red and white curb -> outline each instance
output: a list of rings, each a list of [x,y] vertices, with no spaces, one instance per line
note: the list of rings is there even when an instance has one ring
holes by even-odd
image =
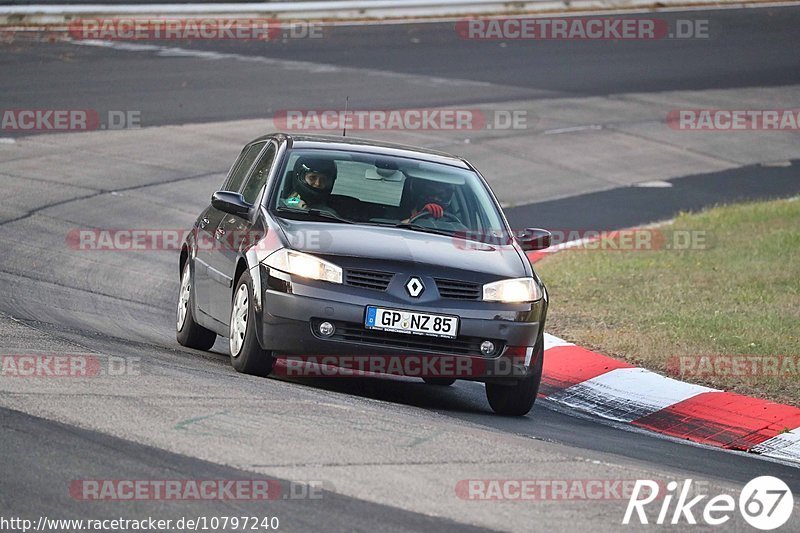
[[[591,351],[545,333],[545,357],[540,396],[571,409],[678,438],[727,449],[745,451],[800,464],[800,412],[799,408],[680,381]]]

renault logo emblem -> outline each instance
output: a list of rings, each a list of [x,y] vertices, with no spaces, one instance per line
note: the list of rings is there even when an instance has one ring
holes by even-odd
[[[424,290],[424,286],[420,279],[416,277],[411,277],[405,286],[410,296],[414,297],[418,297]]]

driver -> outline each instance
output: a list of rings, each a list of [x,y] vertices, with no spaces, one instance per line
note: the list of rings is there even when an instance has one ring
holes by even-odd
[[[330,209],[326,204],[332,190],[337,174],[337,166],[332,160],[314,157],[300,157],[295,163],[292,173],[292,182],[293,192],[283,201],[287,206],[305,209],[322,207]]]
[[[453,184],[419,178],[415,178],[411,185],[410,191],[414,200],[414,206],[409,217],[402,222],[406,223],[418,216],[423,216],[423,212],[436,219],[442,218],[445,214],[445,211],[450,207],[453,197],[455,188]]]

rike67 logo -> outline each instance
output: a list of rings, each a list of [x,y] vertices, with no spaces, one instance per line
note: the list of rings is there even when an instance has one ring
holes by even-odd
[[[625,526],[630,524],[635,515],[640,524],[648,524],[648,516],[645,511],[645,507],[659,499],[660,506],[654,524],[684,524],[695,525],[701,523],[713,526],[723,525],[731,520],[736,514],[737,500],[729,494],[722,494],[711,497],[693,491],[691,479],[686,479],[681,486],[677,481],[668,482],[665,493],[659,490],[663,485],[651,480],[637,480],[630,498],[622,522]],[[749,525],[760,530],[774,530],[787,523],[791,517],[794,505],[793,495],[788,485],[778,478],[770,476],[760,476],[748,482],[744,487],[738,497],[738,511]]]

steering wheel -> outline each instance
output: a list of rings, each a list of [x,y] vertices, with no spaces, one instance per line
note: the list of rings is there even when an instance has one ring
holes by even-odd
[[[443,216],[438,219],[433,220],[439,220],[446,219],[456,223],[462,226],[464,226],[463,222],[459,218],[452,214],[444,211]],[[413,223],[420,219],[424,217],[432,217],[432,213],[428,210],[424,210],[409,219],[409,223]]]

